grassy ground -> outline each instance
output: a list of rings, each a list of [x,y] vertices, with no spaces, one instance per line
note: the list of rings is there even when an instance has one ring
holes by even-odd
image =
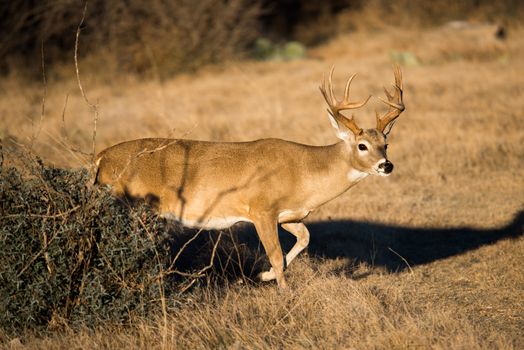
[[[104,79],[103,66],[81,73],[87,97],[98,105],[97,150],[127,139],[150,136],[177,137],[227,141],[277,137],[318,145],[337,141],[325,115],[325,105],[317,88],[324,72],[335,63],[335,84],[340,87],[349,73],[360,73],[352,86],[353,96],[359,99],[370,93],[381,97],[381,87],[392,82],[392,55],[408,52],[418,57],[418,64],[403,66],[406,111],[398,120],[389,140],[389,156],[396,169],[389,178],[370,178],[311,215],[306,223],[313,233],[309,253],[299,257],[287,271],[292,292],[280,293],[274,284],[232,283],[196,288],[184,296],[182,304],[163,318],[134,321],[129,328],[74,331],[20,340],[29,348],[280,348],[391,348],[482,349],[524,347],[524,273],[523,201],[524,195],[524,114],[524,42],[522,29],[511,28],[506,42],[498,42],[480,32],[455,32],[445,29],[414,32],[396,31],[349,34],[312,51],[308,59],[290,62],[235,62],[166,81],[141,82],[127,76],[112,82]],[[87,157],[70,149],[91,150],[93,113],[79,94],[72,65],[70,79],[58,81],[48,80],[43,116],[41,112],[43,86],[24,82],[15,76],[0,81],[0,133],[5,142],[33,143],[33,149],[47,160],[61,166],[87,166]],[[355,116],[363,127],[374,126],[374,108],[383,108],[376,99]]]

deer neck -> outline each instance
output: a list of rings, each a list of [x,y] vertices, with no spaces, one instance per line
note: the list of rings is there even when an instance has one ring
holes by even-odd
[[[368,173],[357,170],[353,165],[353,160],[350,152],[347,146],[343,141],[335,144],[319,148],[319,152],[316,156],[316,167],[324,170],[311,173],[315,174],[312,177],[313,182],[312,186],[316,186],[315,194],[311,198],[311,203],[313,207],[317,207],[337,197],[368,176]]]

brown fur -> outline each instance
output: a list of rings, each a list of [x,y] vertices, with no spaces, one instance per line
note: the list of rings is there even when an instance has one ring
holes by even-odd
[[[373,171],[371,167],[380,159],[385,158],[385,137],[374,129],[363,132],[353,143],[344,142],[322,147],[309,146],[279,139],[268,139],[239,143],[218,143],[186,140],[164,139],[141,139],[120,143],[101,152],[97,158],[98,169],[96,182],[100,184],[110,184],[117,195],[138,198],[152,198],[157,204],[161,214],[172,216],[183,222],[190,222],[206,228],[206,223],[226,218],[241,218],[254,223],[275,270],[279,285],[286,286],[282,273],[283,259],[276,228],[277,223],[298,223],[319,206],[343,193],[357,182],[346,176],[353,169],[366,173]],[[374,146],[365,158],[359,155],[356,146],[359,140],[365,140]],[[304,234],[302,224],[293,231],[293,226],[282,226],[298,237],[304,237],[299,246],[309,239],[309,233]]]

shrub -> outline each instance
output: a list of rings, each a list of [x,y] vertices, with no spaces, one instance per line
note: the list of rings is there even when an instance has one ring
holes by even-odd
[[[144,206],[131,209],[113,199],[106,190],[89,186],[89,173],[85,170],[67,170],[39,165],[34,166],[31,176],[25,176],[15,168],[3,169],[0,176],[0,300],[0,326],[7,334],[25,329],[43,329],[64,324],[72,325],[95,326],[102,322],[123,323],[135,316],[143,316],[159,307],[158,299],[162,296],[161,288],[169,289],[174,283],[160,283],[161,272],[170,262],[170,245],[167,226]]]
[[[44,331],[69,327],[76,328],[131,324],[133,320],[159,316],[164,311],[171,311],[186,300],[185,291],[191,291],[190,287],[210,285],[219,287],[232,281],[251,281],[260,271],[268,267],[255,232],[249,232],[238,240],[232,232],[183,230],[181,226],[160,218],[144,203],[129,204],[113,197],[106,187],[91,186],[92,177],[86,169],[74,170],[62,169],[45,165],[28,150],[10,149],[3,153],[0,139],[0,316],[0,334],[20,335],[27,331]]]

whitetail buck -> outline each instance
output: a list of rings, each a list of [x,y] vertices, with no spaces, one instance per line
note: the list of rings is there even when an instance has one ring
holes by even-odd
[[[355,74],[347,81],[343,101],[338,101],[334,96],[332,84],[333,68],[326,83],[325,78],[320,89],[329,107],[329,116],[340,142],[326,146],[310,146],[280,139],[264,139],[248,142],[229,143],[157,138],[141,139],[124,142],[106,149],[99,154],[96,161],[98,169],[95,181],[101,184],[110,184],[117,195],[149,199],[155,203],[161,215],[180,221],[184,226],[211,229],[223,229],[241,221],[253,223],[273,268],[260,274],[260,278],[265,281],[276,279],[280,288],[287,288],[283,269],[308,245],[310,234],[302,221],[312,211],[321,205],[337,197],[369,175],[389,175],[394,167],[386,155],[386,139],[393,123],[404,109],[401,70],[396,66],[394,91],[392,95],[385,89],[389,111],[382,117],[376,115],[376,128],[366,130],[359,128],[354,119],[343,116],[340,111],[363,107],[370,97],[361,102],[349,101],[349,88]],[[278,236],[278,223],[298,239],[284,259]]]

